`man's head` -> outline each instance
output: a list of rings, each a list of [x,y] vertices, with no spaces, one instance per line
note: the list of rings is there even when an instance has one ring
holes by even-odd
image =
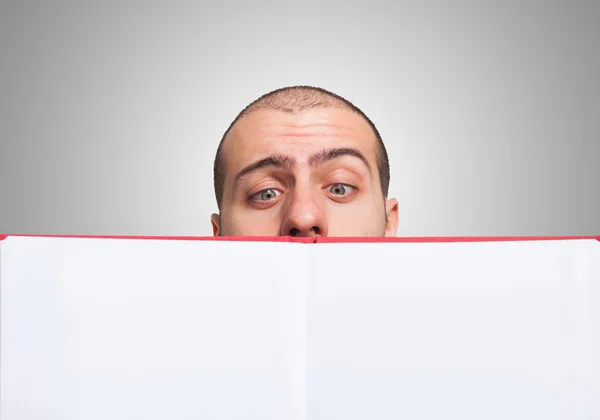
[[[320,88],[305,86],[295,86],[276,90],[260,97],[245,108],[232,123],[225,133],[218,148],[214,165],[214,187],[220,214],[212,214],[213,234],[221,236],[395,236],[398,222],[398,205],[396,199],[387,199],[390,175],[387,151],[375,126],[365,114],[346,99]]]

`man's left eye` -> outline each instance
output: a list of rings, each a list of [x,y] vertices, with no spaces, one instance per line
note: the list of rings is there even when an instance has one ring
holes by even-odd
[[[337,196],[342,196],[346,195],[350,193],[355,189],[351,186],[346,184],[334,184],[332,185],[331,185],[327,188],[329,192]]]

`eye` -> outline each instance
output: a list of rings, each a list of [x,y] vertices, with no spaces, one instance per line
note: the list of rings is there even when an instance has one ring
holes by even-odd
[[[332,184],[334,185],[330,185],[327,189],[331,194],[338,196],[345,196],[353,192],[355,188],[349,185],[345,184]]]
[[[281,194],[280,193],[279,191],[274,189],[267,189],[262,191],[261,191],[251,197],[251,199],[255,200],[264,201],[270,201],[274,199]]]

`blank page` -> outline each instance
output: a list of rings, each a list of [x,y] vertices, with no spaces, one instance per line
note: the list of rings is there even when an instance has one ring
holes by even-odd
[[[566,241],[438,243],[321,244],[313,249],[314,271],[309,289],[308,324],[308,418],[312,420],[420,419],[510,420],[595,420],[600,418],[600,242],[584,241]]]
[[[270,419],[303,420],[305,416],[305,286],[308,273],[308,248],[300,244],[227,242],[7,237],[1,244],[1,419],[6,420],[204,419],[211,420]]]

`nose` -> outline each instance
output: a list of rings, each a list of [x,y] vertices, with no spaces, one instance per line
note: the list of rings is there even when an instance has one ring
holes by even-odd
[[[286,210],[283,220],[281,231],[281,236],[308,237],[327,236],[327,222],[324,210],[319,198],[316,195],[309,192],[296,192],[293,197]]]

